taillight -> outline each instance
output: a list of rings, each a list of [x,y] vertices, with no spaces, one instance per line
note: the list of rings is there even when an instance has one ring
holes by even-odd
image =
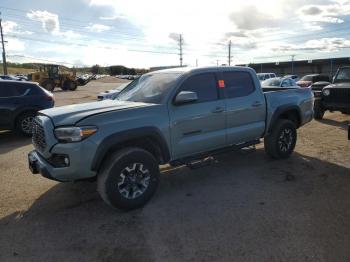
[[[46,100],[51,101],[55,102],[54,96],[53,95],[49,95],[45,97],[48,99]]]

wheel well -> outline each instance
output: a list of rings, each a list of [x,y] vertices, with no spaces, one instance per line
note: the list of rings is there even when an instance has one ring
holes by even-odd
[[[159,164],[163,164],[167,162],[168,161],[167,157],[163,154],[161,147],[158,141],[152,137],[147,136],[147,137],[138,138],[125,141],[118,143],[109,148],[102,158],[102,161],[97,168],[97,171],[102,166],[107,157],[111,155],[115,152],[123,148],[130,147],[135,147],[143,149],[147,151],[153,155],[158,162]]]
[[[289,110],[279,115],[278,119],[286,119],[290,120],[295,123],[297,129],[298,128],[299,128],[301,124],[301,120],[299,112],[295,109],[291,110]]]

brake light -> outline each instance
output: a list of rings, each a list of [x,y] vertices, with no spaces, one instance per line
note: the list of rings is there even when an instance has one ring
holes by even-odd
[[[54,96],[53,95],[49,95],[45,97],[48,99],[46,100],[51,101],[55,102]]]

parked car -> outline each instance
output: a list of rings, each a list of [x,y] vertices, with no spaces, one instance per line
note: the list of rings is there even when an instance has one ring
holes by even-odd
[[[296,83],[299,79],[299,76],[297,75],[288,75],[284,76],[284,77],[293,79]]]
[[[40,173],[45,177],[64,182],[88,179],[97,179],[97,188],[104,201],[113,207],[129,210],[142,206],[149,200],[156,190],[159,179],[159,165],[168,163],[173,166],[188,164],[199,159],[229,150],[237,149],[257,144],[263,138],[267,154],[276,159],[288,158],[293,152],[297,138],[296,129],[313,119],[313,96],[310,89],[294,89],[278,91],[263,92],[254,70],[246,67],[220,67],[186,68],[188,67],[156,71],[143,75],[132,89],[124,89],[119,95],[117,100],[112,100],[61,107],[41,111],[35,122],[33,141],[35,149],[28,154],[29,167],[34,174]]]
[[[257,75],[259,80],[262,81],[272,78],[275,78],[276,76],[276,74],[274,73],[258,73]]]
[[[309,74],[311,75],[306,75],[302,77],[298,82],[297,80],[297,85],[301,86],[299,87],[305,87],[303,88],[310,87],[313,83],[323,81],[330,82],[330,78],[328,75],[316,74]]]
[[[5,80],[0,82],[0,129],[5,130],[15,130],[23,135],[30,136],[32,133],[32,122],[36,114],[39,110],[51,108],[54,106],[54,99],[53,94],[44,89],[37,84],[32,82],[12,81]]]
[[[106,92],[102,92],[97,95],[97,100],[102,101],[102,100],[111,99],[111,100],[116,99],[118,95],[122,90],[126,88],[130,88],[137,84],[138,80],[137,78],[129,83],[125,83],[120,85],[114,89],[105,91]]]
[[[261,84],[263,88],[300,88],[296,83],[295,81],[290,78],[282,77],[274,77],[276,78],[271,78],[262,82]]]
[[[333,79],[332,83],[328,83],[321,91],[316,92],[315,96],[314,111],[314,115],[315,119],[322,119],[326,110],[332,111],[331,112],[335,111],[339,111],[345,114],[350,114],[350,66],[347,67],[342,67],[338,69],[336,74]]]
[[[16,74],[15,76],[18,80],[23,81],[28,81],[28,76],[23,74]]]
[[[13,76],[7,75],[0,75],[0,79],[3,80],[19,81],[21,80]]]

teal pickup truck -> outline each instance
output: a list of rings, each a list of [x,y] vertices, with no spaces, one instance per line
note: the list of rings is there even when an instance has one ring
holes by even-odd
[[[29,166],[32,173],[63,182],[96,179],[98,191],[105,202],[114,207],[127,210],[143,206],[151,197],[157,188],[159,176],[159,166],[164,164],[177,165],[187,164],[224,151],[237,149],[257,144],[263,138],[267,154],[276,159],[287,158],[293,153],[297,138],[296,129],[313,119],[313,96],[310,89],[292,88],[271,88],[263,90],[253,69],[245,67],[205,67],[203,68],[181,68],[157,71],[142,75],[137,84],[123,89],[116,100],[111,100],[66,106],[40,111],[34,122],[33,135],[34,150],[28,154]]]

